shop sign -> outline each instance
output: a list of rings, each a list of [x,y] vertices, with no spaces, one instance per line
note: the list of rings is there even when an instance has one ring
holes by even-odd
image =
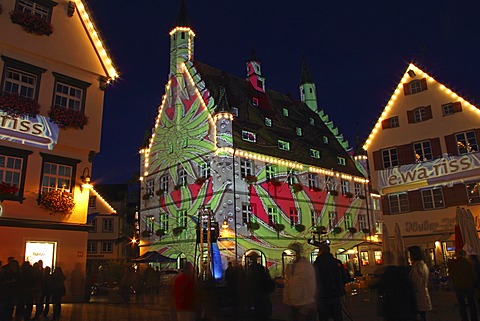
[[[405,232],[431,232],[438,231],[453,230],[455,223],[455,218],[443,218],[439,221],[431,221],[427,220],[419,221],[405,221]]]
[[[49,118],[39,115],[35,117],[21,116],[23,117],[12,117],[0,110],[0,139],[26,145],[52,150],[58,139],[59,129],[55,123],[51,122]]]

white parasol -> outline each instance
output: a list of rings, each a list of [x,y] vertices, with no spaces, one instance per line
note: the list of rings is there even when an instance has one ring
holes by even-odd
[[[382,245],[383,259],[385,264],[393,264],[393,258],[390,240],[389,237],[387,226],[384,224],[382,224]]]
[[[477,230],[475,221],[473,216],[470,210],[465,210],[463,207],[459,212],[457,209],[457,224],[459,225],[459,229],[461,233],[463,242],[463,248],[469,255],[472,254],[480,255],[480,244]]]

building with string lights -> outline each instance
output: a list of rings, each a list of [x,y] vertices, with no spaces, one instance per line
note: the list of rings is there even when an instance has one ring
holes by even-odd
[[[281,275],[292,253],[288,249],[288,245],[296,240],[302,242],[313,260],[316,256],[315,247],[307,244],[309,239],[320,241],[329,240],[335,252],[358,269],[358,256],[348,251],[375,234],[380,219],[378,206],[373,205],[368,192],[365,171],[348,153],[348,144],[325,112],[318,108],[315,87],[304,60],[301,74],[300,99],[296,101],[287,95],[267,88],[266,77],[262,74],[260,61],[252,50],[246,65],[246,77],[237,77],[194,59],[194,32],[188,23],[185,7],[182,2],[176,25],[170,33],[170,70],[169,77],[151,136],[140,151],[141,193],[140,218],[141,252],[156,251],[170,257],[178,258],[179,265],[188,260],[200,266],[208,263],[215,278],[219,278],[229,259],[243,264],[250,253],[256,252],[273,275]],[[199,232],[206,226],[211,230],[211,236]]]
[[[390,100],[384,109],[364,146],[368,156],[372,187],[381,194],[383,219],[389,231],[393,231],[396,223],[398,224],[406,246],[419,245],[427,252],[430,264],[442,265],[454,252],[454,227],[457,207],[471,210],[477,221],[480,213],[480,193],[479,189],[480,167],[479,139],[480,115],[479,109],[413,64],[410,64],[404,74]]]
[[[84,1],[16,0],[5,0],[0,5],[0,69],[2,73],[0,92],[0,180],[0,233],[2,244],[0,248],[0,259],[5,264],[10,256],[22,263],[25,259],[33,263],[42,260],[44,266],[56,267],[61,266],[68,280],[66,301],[83,301],[87,252],[86,248],[89,226],[87,220],[91,168],[93,158],[100,148],[104,91],[108,83],[118,76],[115,68]]]

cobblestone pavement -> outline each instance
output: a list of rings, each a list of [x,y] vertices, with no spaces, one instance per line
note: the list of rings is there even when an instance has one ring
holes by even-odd
[[[140,321],[149,320],[176,321],[175,315],[173,311],[171,294],[167,291],[157,295],[146,295],[140,298],[135,296],[129,304],[110,303],[107,297],[95,297],[88,303],[66,303],[62,305],[62,314],[61,321],[81,321],[85,320],[92,321]],[[371,291],[365,291],[353,296],[346,296],[344,303],[344,321],[380,321],[383,319],[376,316],[376,302],[375,293]],[[460,319],[455,303],[454,293],[447,291],[440,291],[431,293],[434,310],[428,314],[427,319],[430,321],[454,321]],[[273,313],[272,320],[286,320],[286,309],[281,303],[281,288],[271,295],[274,309]],[[236,320],[234,315],[227,310],[213,311],[210,307],[205,320],[231,321]]]

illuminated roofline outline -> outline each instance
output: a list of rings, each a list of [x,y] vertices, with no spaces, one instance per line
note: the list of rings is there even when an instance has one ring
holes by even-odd
[[[97,30],[93,21],[92,20],[92,16],[89,12],[89,10],[82,0],[73,0],[76,5],[81,21],[99,57],[102,65],[106,73],[108,78],[108,82],[112,81],[119,77],[118,71],[116,69],[113,62],[108,53],[105,46],[105,42]]]
[[[385,120],[388,113],[398,96],[402,92],[404,83],[407,83],[410,77],[408,74],[408,70],[413,70],[417,76],[426,78],[428,82],[436,82],[440,85],[440,89],[441,89],[452,97],[452,99],[457,100],[461,102],[463,106],[469,107],[470,109],[480,115],[480,110],[476,107],[439,82],[414,65],[413,63],[410,63],[407,69],[394,92],[391,97],[377,121],[374,127],[368,137],[363,147],[364,150],[368,150],[369,146],[374,138],[376,134],[381,128],[382,121]]]
[[[90,189],[92,190],[96,197],[98,197],[107,207],[107,208],[111,210],[111,214],[117,214],[117,212],[103,197],[93,188]]]

